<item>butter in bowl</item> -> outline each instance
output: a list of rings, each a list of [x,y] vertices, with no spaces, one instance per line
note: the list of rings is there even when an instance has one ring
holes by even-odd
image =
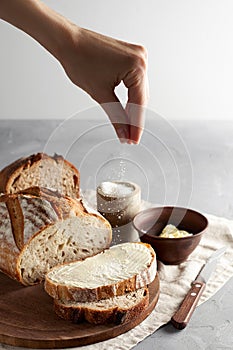
[[[208,221],[206,217],[200,213],[191,209],[172,206],[167,206],[161,207],[150,208],[140,212],[134,217],[133,224],[139,234],[141,241],[152,245],[156,252],[158,260],[159,260],[165,264],[176,265],[185,261],[194,250],[195,250],[208,226]]]

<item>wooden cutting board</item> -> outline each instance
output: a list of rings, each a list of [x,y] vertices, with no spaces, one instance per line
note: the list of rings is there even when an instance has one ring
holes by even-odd
[[[10,345],[32,348],[63,348],[86,345],[94,343],[115,337],[131,329],[143,321],[153,310],[159,298],[159,279],[157,274],[155,279],[149,286],[149,293],[150,297],[149,306],[135,319],[125,324],[121,325],[107,324],[109,325],[92,325],[88,323],[75,324],[61,319],[53,312],[53,300],[47,295],[43,289],[43,285],[39,285],[30,287],[23,287],[0,272],[0,342]]]

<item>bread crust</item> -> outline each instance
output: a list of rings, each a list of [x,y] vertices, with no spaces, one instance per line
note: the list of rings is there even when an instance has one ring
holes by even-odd
[[[40,152],[41,153],[34,154],[27,157],[23,157],[17,160],[10,164],[0,171],[0,192],[7,193],[13,193],[12,186],[16,180],[21,174],[25,170],[30,168],[36,165],[45,160],[53,162],[54,161],[60,164],[66,164],[72,171],[74,177],[75,175],[74,193],[62,193],[70,196],[75,198],[79,198],[79,192],[80,176],[79,172],[74,165],[60,155],[54,154],[54,156],[50,156],[44,153]],[[36,186],[41,184],[37,183]]]
[[[55,282],[49,278],[48,274],[46,274],[44,287],[46,292],[52,297],[59,300],[67,302],[75,301],[80,302],[93,302],[125,294],[125,293],[134,291],[140,288],[144,287],[153,281],[156,275],[157,270],[157,266],[156,255],[152,247],[146,243],[138,242],[135,244],[142,244],[147,247],[150,251],[152,258],[150,265],[144,270],[128,279],[122,280],[116,283],[98,287],[96,288],[87,288],[74,287],[64,284],[59,284]],[[64,266],[64,264],[58,265],[53,269],[57,269],[59,266]],[[54,270],[51,268],[50,272]]]
[[[63,319],[72,321],[74,323],[78,323],[86,321],[92,324],[108,324],[106,323],[122,324],[127,323],[132,320],[136,318],[149,304],[149,291],[147,287],[144,287],[143,298],[139,300],[139,302],[135,304],[130,307],[126,307],[122,308],[121,306],[107,307],[104,309],[98,310],[100,309],[87,306],[83,306],[64,304],[59,301],[55,299],[54,302],[54,309],[56,314]]]
[[[75,199],[62,195],[58,192],[43,188],[33,187],[15,194],[7,194],[0,196],[0,214],[1,218],[0,233],[0,270],[12,278],[15,279],[25,285],[29,285],[22,277],[20,264],[22,255],[29,245],[32,240],[37,236],[43,233],[44,230],[53,225],[68,218],[88,216],[97,216],[94,214],[89,214],[82,204],[81,200]],[[37,217],[34,225],[28,229],[26,225],[22,231],[22,210],[20,207],[20,215],[14,215],[10,213],[12,202],[17,204],[17,210],[24,200],[26,205],[35,199],[41,201],[41,212],[36,212],[29,215]],[[98,216],[98,220],[102,221],[106,228],[111,232],[110,224],[103,218]],[[111,235],[110,233],[108,242],[106,242],[106,248],[111,244]],[[24,214],[27,213],[27,205],[24,209]],[[46,206],[48,207],[52,210],[46,212]],[[38,219],[41,215],[41,220],[38,225]]]

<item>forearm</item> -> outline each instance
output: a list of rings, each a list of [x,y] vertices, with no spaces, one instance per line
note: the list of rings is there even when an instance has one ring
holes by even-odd
[[[17,27],[32,37],[50,52],[54,56],[58,59],[71,81],[76,85],[84,90],[96,101],[101,104],[108,115],[116,131],[119,138],[124,141],[128,140],[138,144],[142,133],[144,117],[142,106],[146,105],[147,99],[147,81],[146,76],[147,58],[146,51],[142,46],[131,44],[121,41],[81,28],[48,7],[44,3],[39,0],[0,0],[0,18]],[[124,109],[115,93],[115,88],[122,80],[128,90],[128,99],[126,109]]]
[[[71,40],[72,24],[65,18],[54,11],[39,0],[0,0],[0,18],[4,20],[27,33],[37,41],[57,58],[60,59],[61,51],[65,49],[65,45]]]

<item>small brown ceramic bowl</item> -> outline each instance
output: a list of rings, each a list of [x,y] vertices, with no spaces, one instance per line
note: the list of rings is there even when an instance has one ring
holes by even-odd
[[[151,244],[155,251],[158,259],[165,264],[177,265],[185,261],[198,245],[204,232],[208,226],[208,222],[207,218],[198,212],[190,209],[178,207],[167,206],[165,207],[158,207],[152,208],[139,212],[135,217],[133,221],[133,225],[138,232],[141,240],[143,242]],[[171,224],[182,230],[192,233],[192,235],[180,238],[163,238],[158,236],[167,224]]]

